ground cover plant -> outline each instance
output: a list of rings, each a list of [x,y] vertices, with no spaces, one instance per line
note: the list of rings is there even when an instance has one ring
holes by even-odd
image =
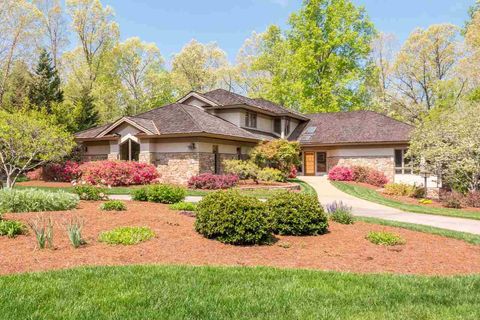
[[[114,245],[132,245],[149,240],[155,236],[155,234],[150,228],[146,227],[119,227],[112,230],[103,232],[99,236],[99,241]]]
[[[335,202],[328,204],[327,204],[326,208],[329,218],[333,221],[343,224],[354,224],[354,218],[352,214],[352,208],[346,204],[341,201],[337,202],[336,200]]]
[[[186,196],[186,190],[184,187],[166,184],[159,184],[157,185],[152,185],[136,189],[132,193],[132,199],[136,201],[146,201],[159,203],[170,204],[176,203],[184,200]]]
[[[197,204],[196,203],[186,202],[179,202],[169,205],[169,207],[170,209],[180,211],[195,211],[197,206]]]
[[[220,319],[383,319],[480,319],[478,304],[480,297],[480,276],[439,277],[405,276],[384,274],[364,275],[360,274],[269,268],[166,266],[126,266],[122,267],[95,267],[39,273],[20,274],[0,277],[0,308],[5,319],[29,319],[34,314],[41,319],[109,319],[113,317],[122,319]],[[51,294],[62,299],[44,299]],[[65,308],[64,305],[74,305],[74,308]]]
[[[366,239],[375,244],[380,245],[388,246],[401,245],[406,243],[406,242],[403,238],[396,234],[390,232],[382,231],[370,231],[366,237]]]
[[[50,192],[42,190],[32,189],[19,190],[15,189],[6,188],[0,190],[0,214],[7,212],[30,212],[53,211],[67,210],[75,208],[78,204],[79,200],[79,196],[65,192]]]
[[[100,209],[104,211],[123,211],[127,210],[127,208],[124,202],[117,200],[111,200],[104,203],[100,206]]]
[[[209,189],[211,190],[226,189],[234,187],[238,184],[239,177],[233,174],[221,175],[217,175],[209,173],[204,173],[199,175],[191,177],[188,182],[189,188],[198,189]]]
[[[1,220],[0,218],[0,236],[6,236],[12,238],[25,233],[27,232],[27,228],[26,227],[21,221],[9,220]]]

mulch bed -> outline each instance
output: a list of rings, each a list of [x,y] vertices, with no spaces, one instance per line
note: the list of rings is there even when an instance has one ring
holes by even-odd
[[[68,182],[55,182],[51,181],[33,180],[29,180],[31,181],[26,181],[17,183],[17,185],[21,186],[36,187],[52,187],[59,188],[72,187],[72,184]]]
[[[194,218],[169,210],[167,206],[159,204],[134,202],[127,202],[128,212],[103,212],[98,209],[100,202],[88,202],[82,201],[78,209],[71,211],[44,213],[6,214],[4,218],[22,220],[26,222],[41,214],[51,216],[55,224],[54,249],[37,250],[33,232],[13,239],[0,236],[0,274],[59,269],[90,265],[163,264],[262,266],[317,269],[366,273],[381,272],[408,274],[445,275],[480,273],[480,247],[457,240],[396,228],[358,222],[354,225],[342,225],[331,222],[330,233],[321,236],[303,237],[280,236],[275,244],[268,246],[238,246],[226,245],[213,240],[205,239],[194,231]],[[110,246],[97,241],[98,233],[120,226],[148,226],[154,230],[156,237],[149,241],[133,246]],[[65,221],[74,214],[85,219],[84,236],[88,244],[78,249],[74,249],[70,246],[65,229]],[[391,247],[383,247],[372,244],[364,238],[368,232],[386,230],[396,232],[406,239],[406,245]]]

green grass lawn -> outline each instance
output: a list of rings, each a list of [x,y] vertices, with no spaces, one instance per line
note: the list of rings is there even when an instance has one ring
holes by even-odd
[[[383,275],[368,275],[300,270],[287,270],[268,268],[149,266],[129,266],[125,267],[104,267],[84,268],[43,273],[24,274],[0,277],[0,319],[7,319],[383,319],[480,319],[480,276],[448,277],[434,277]]]
[[[480,212],[476,211],[468,211],[456,209],[444,208],[438,208],[404,203],[399,201],[389,199],[384,197],[376,191],[363,186],[355,185],[343,182],[331,181],[333,186],[346,193],[362,199],[384,205],[402,210],[408,212],[457,217],[480,220]]]

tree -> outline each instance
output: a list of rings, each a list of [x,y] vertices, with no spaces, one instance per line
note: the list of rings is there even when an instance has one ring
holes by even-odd
[[[49,161],[59,160],[70,153],[74,145],[73,137],[60,127],[53,125],[44,114],[34,111],[10,113],[0,110],[0,168],[7,178],[7,187],[13,187],[18,177],[22,174],[44,164]]]
[[[408,155],[415,160],[417,165],[422,166],[428,171],[439,175],[449,185],[462,192],[480,190],[480,139],[480,103],[461,103],[456,108],[439,113],[433,113],[421,124],[414,130]]]
[[[63,91],[61,88],[61,83],[56,69],[52,64],[52,60],[48,52],[44,48],[41,52],[37,66],[35,71],[34,80],[29,93],[30,102],[40,109],[45,110],[47,114],[52,114],[52,103],[59,103],[63,102]]]
[[[281,171],[285,174],[289,173],[293,166],[298,166],[300,163],[300,144],[297,142],[291,142],[282,139],[278,139],[260,144],[253,149],[250,154],[251,160],[258,166],[262,168],[269,167],[277,169]]]
[[[177,90],[177,95],[180,96],[192,91],[205,91],[210,90],[216,87],[219,81],[219,71],[226,63],[226,53],[218,47],[215,43],[203,44],[193,39],[186,45],[182,49],[180,53],[174,55],[172,62],[172,82]]]
[[[14,62],[9,76],[6,83],[5,87],[6,89],[3,96],[3,101],[0,108],[9,112],[13,112],[26,108],[24,107],[30,108],[28,93],[33,82],[33,78],[28,66],[23,60],[19,60]]]
[[[84,89],[81,93],[79,98],[75,102],[76,105],[79,111],[78,117],[76,121],[77,123],[77,128],[79,131],[91,128],[98,124],[99,120],[99,114],[95,107],[94,103],[94,99],[91,95],[88,89]]]
[[[472,7],[471,12],[471,19],[467,24],[464,33],[465,37],[466,53],[465,57],[461,60],[458,73],[463,75],[467,79],[466,84],[466,92],[467,98],[476,101],[480,101],[480,9],[480,1],[476,3],[476,7]]]

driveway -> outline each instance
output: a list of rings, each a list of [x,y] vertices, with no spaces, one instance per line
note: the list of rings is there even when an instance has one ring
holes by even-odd
[[[353,214],[357,216],[372,217],[387,220],[397,221],[425,225],[440,228],[476,234],[480,234],[480,220],[475,220],[451,217],[406,212],[393,208],[378,204],[354,197],[339,190],[330,184],[326,176],[301,176],[300,179],[310,184],[317,192],[319,200],[323,205],[336,201],[342,201],[352,207]]]

